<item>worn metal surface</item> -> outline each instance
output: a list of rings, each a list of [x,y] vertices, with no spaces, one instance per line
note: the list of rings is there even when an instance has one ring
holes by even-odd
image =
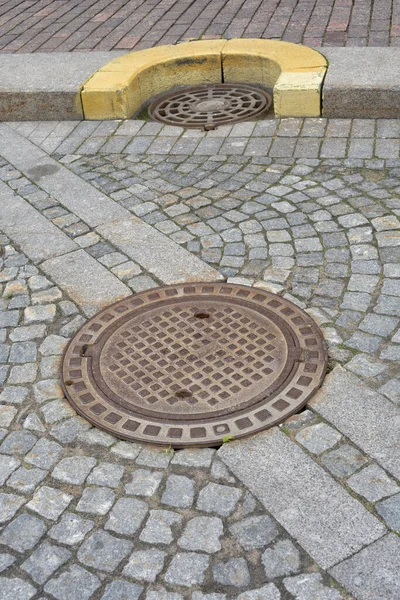
[[[186,88],[165,94],[151,103],[149,107],[149,115],[154,120],[172,125],[209,130],[220,126],[250,119],[260,116],[268,110],[272,102],[271,96],[263,90],[252,86],[237,84],[212,84]]]
[[[309,316],[291,302],[263,290],[244,286],[216,283],[197,283],[163,287],[143,292],[123,300],[100,312],[85,324],[71,341],[64,355],[62,371],[63,385],[66,396],[78,412],[94,424],[122,438],[175,446],[216,445],[226,436],[241,437],[283,421],[286,417],[298,411],[321,383],[324,376],[327,358],[321,332]]]

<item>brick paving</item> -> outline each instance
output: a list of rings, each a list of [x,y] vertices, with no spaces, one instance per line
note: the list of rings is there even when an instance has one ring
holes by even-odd
[[[233,282],[262,287],[286,297],[303,307],[320,325],[328,344],[331,374],[326,385],[328,398],[311,402],[308,409],[264,435],[264,447],[275,437],[289,457],[288,469],[296,468],[291,479],[281,479],[300,508],[283,511],[278,506],[282,499],[263,494],[246,466],[242,478],[240,464],[247,457],[246,440],[223,445],[221,449],[178,451],[123,442],[96,429],[76,415],[63,396],[57,375],[63,348],[88,315],[80,294],[68,288],[61,272],[55,281],[46,271],[45,251],[57,251],[60,260],[73,254],[90,260],[118,286],[132,293],[164,283],[162,273],[156,276],[116,245],[91,224],[96,202],[85,196],[87,219],[72,211],[57,185],[50,194],[45,188],[56,169],[48,163],[45,179],[9,159],[0,158],[0,181],[19,204],[54,230],[38,256],[28,234],[36,224],[27,220],[22,249],[11,235],[0,234],[0,518],[0,598],[92,599],[187,600],[311,600],[395,600],[399,593],[398,567],[400,520],[400,494],[395,425],[399,407],[400,162],[398,136],[400,121],[289,119],[240,124],[206,133],[138,121],[114,122],[13,123],[12,128],[48,153],[75,178],[71,193],[80,195],[80,185],[91,185],[99,198],[102,192],[118,210],[122,208],[177,245],[175,251],[193,254]],[[356,417],[342,422],[341,401],[357,414],[357,404],[372,398],[365,422],[357,428]],[[307,496],[310,491],[325,512],[316,511],[315,532]],[[338,513],[340,524],[325,539],[320,532]],[[283,457],[272,443],[264,470]],[[388,423],[384,436],[375,436],[379,421]],[[14,232],[12,220],[4,218],[3,225]],[[52,248],[56,235],[65,245]],[[299,536],[295,531],[299,519],[304,519]],[[87,273],[81,289],[92,283]],[[8,201],[3,214],[14,209]]]
[[[63,2],[59,0],[9,0],[0,6],[0,52],[60,52],[123,49],[141,49],[163,44],[171,44],[193,39],[203,39],[245,37],[277,39],[314,46],[398,46],[400,42],[400,0],[240,0],[143,0],[136,2],[125,0],[91,0]]]

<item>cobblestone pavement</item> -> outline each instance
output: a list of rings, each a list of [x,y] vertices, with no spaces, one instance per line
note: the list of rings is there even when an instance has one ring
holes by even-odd
[[[256,600],[396,600],[400,594],[399,570],[400,507],[398,429],[400,336],[399,203],[400,190],[399,121],[289,120],[241,124],[205,134],[142,122],[26,123],[1,126],[0,161],[1,234],[0,279],[0,481],[3,487],[0,497],[0,599],[24,599]],[[94,428],[75,414],[64,398],[57,378],[61,354],[69,338],[96,309],[96,293],[119,297],[169,281],[174,264],[153,272],[143,249],[124,247],[118,236],[119,221],[125,214],[152,231],[154,246],[172,245],[179,262],[197,256],[199,268],[214,268],[230,281],[265,287],[303,306],[319,323],[328,343],[332,370],[323,389],[309,408],[272,431],[214,449],[176,451],[122,442]],[[71,281],[68,260],[85,270]],[[268,454],[249,467],[248,461],[262,449]],[[84,293],[88,287],[93,298],[91,306]]]
[[[29,52],[78,51],[144,48],[194,39],[245,37],[278,39],[315,46],[327,45],[332,46],[398,46],[400,38],[400,0],[290,0],[191,0],[140,0],[133,2],[126,0],[92,0],[61,2],[57,0],[9,0],[0,6],[0,51],[11,52]]]

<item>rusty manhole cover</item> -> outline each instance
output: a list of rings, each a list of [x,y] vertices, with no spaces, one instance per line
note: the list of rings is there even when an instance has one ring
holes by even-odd
[[[207,130],[213,129],[219,126],[246,120],[260,116],[271,106],[272,100],[269,94],[258,88],[246,85],[236,84],[212,84],[182,89],[166,94],[152,102],[149,108],[149,114],[152,119],[163,123],[190,128],[199,128]]]
[[[320,385],[324,377],[327,358],[321,333],[309,315],[287,300],[257,288],[217,283],[194,283],[157,288],[129,297],[103,310],[87,322],[71,341],[64,355],[62,369],[63,387],[67,397],[76,410],[95,425],[125,439],[171,445],[175,447],[195,445],[218,445],[226,435],[236,438],[248,435],[282,421],[299,410]]]

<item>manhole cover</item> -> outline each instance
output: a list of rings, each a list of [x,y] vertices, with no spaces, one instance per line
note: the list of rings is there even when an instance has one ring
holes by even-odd
[[[173,446],[216,445],[226,436],[242,437],[280,422],[300,409],[321,383],[325,372],[327,357],[321,332],[309,316],[295,305],[280,297],[259,289],[236,285],[194,283],[153,289],[125,299],[103,310],[87,322],[71,341],[64,355],[62,368],[63,386],[66,396],[79,413],[97,426],[123,438]]]
[[[149,116],[159,122],[190,128],[200,128],[209,130],[221,125],[229,124],[253,118],[262,114],[271,106],[271,96],[259,88],[236,84],[213,84],[181,89],[164,95],[153,102],[149,108]]]

